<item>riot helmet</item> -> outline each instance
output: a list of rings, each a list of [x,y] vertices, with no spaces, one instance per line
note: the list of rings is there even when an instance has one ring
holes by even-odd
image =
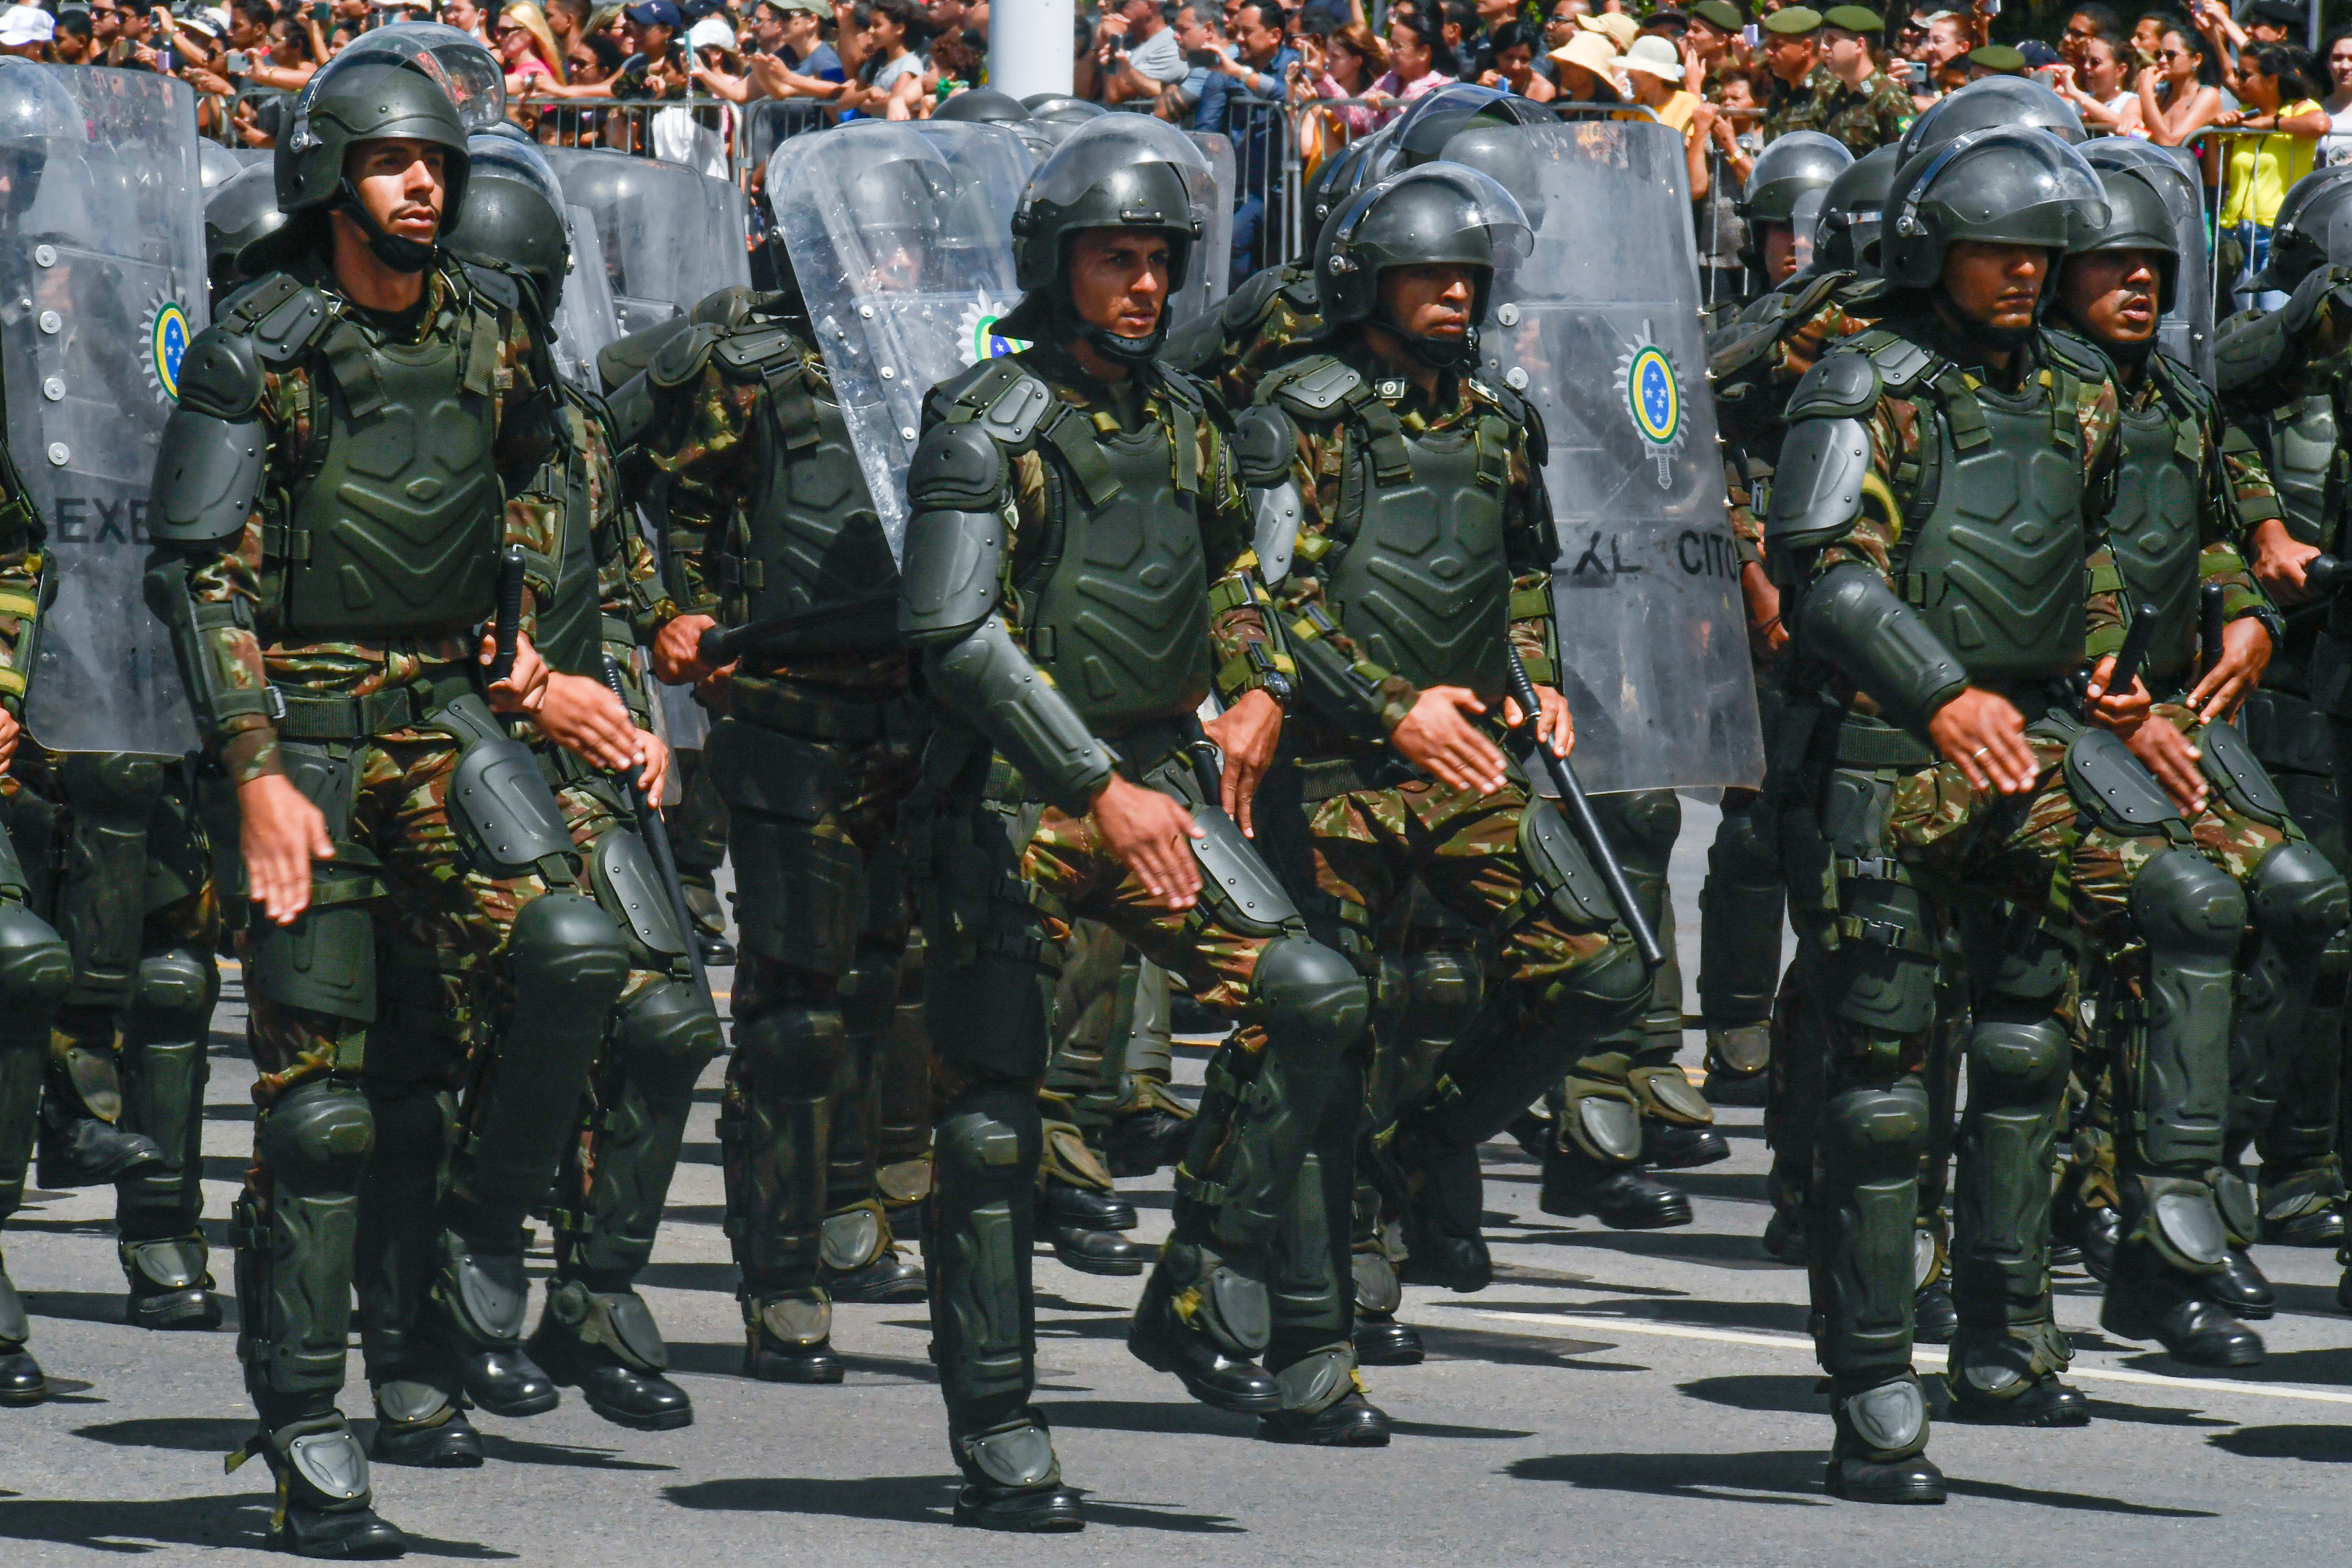
[[[1507,127],[1559,119],[1549,108],[1500,89],[1458,83],[1425,94],[1401,116],[1391,146],[1401,167],[1411,167],[1452,155],[1448,149],[1452,138],[1480,121]]]
[[[336,55],[337,61],[352,57],[415,60],[430,56],[439,66],[445,86],[467,132],[485,132],[506,122],[505,71],[495,55],[473,36],[452,26],[432,22],[400,22],[365,31]]]
[[[208,139],[199,138],[196,143],[200,188],[208,195],[243,172],[247,165],[230,149]]]
[[[1532,229],[1519,203],[1496,180],[1478,171],[1440,161],[1391,176],[1356,196],[1327,224],[1316,254],[1317,286],[1327,331],[1336,332],[1374,322],[1401,337],[1415,358],[1436,368],[1475,364],[1497,266],[1532,249]],[[1467,331],[1462,340],[1423,338],[1382,315],[1380,278],[1392,268],[1449,263],[1473,269],[1474,294]]]
[[[1813,268],[1817,271],[1843,270],[1875,277],[1881,268],[1878,249],[1882,216],[1899,163],[1898,149],[1890,144],[1874,150],[1842,171],[1822,193],[1813,235]]]
[[[2038,129],[2004,127],[1970,132],[1906,162],[1895,179],[1882,232],[1882,259],[1885,278],[1901,288],[1926,290],[1940,287],[1948,249],[1957,241],[2036,247],[2062,254],[2106,224],[2109,209],[2096,173],[2072,146]],[[2054,264],[2044,282],[2045,299],[2057,275]]]
[[[48,67],[15,57],[0,57],[0,181],[5,181],[5,216],[17,219],[32,206],[52,153],[88,143],[86,119]]]
[[[2143,175],[2131,170],[2099,170],[2099,175],[2108,211],[2106,222],[2085,234],[2070,247],[2070,256],[2122,250],[2147,250],[2159,257],[2159,310],[2173,309],[2181,258],[2172,214],[2160,192]]]
[[[1204,226],[1199,215],[1212,189],[1213,172],[1206,155],[1185,135],[1162,121],[1121,113],[1082,125],[1033,175],[1012,220],[1016,277],[1024,297],[998,325],[1003,335],[1034,341],[1079,337],[1113,358],[1139,363],[1158,354],[1171,321],[1164,307],[1153,333],[1139,339],[1122,338],[1082,321],[1070,300],[1066,280],[1069,239],[1080,231],[1109,227],[1162,232],[1170,241],[1168,299],[1182,289]]]
[[[956,93],[939,106],[930,117],[935,120],[1010,123],[1026,122],[1032,119],[1031,112],[1021,101],[996,89],[981,87]]]
[[[558,308],[572,259],[563,211],[539,184],[512,177],[503,169],[487,170],[478,166],[467,186],[461,233],[448,246],[459,259],[520,271],[534,285],[544,317],[551,319]]]
[[[1965,133],[2000,127],[2042,129],[2075,146],[2087,141],[2080,113],[2046,84],[2031,77],[1991,76],[1968,83],[1938,100],[1916,120],[1898,141],[1898,165],[1907,164],[1916,154],[1945,145]]]
[[[287,220],[277,201],[274,171],[268,166],[255,163],[212,190],[204,206],[208,276],[216,297],[247,277],[238,259],[247,246],[282,227]]]
[[[1546,210],[1532,143],[1517,122],[1498,121],[1482,114],[1473,117],[1444,143],[1444,161],[1476,170],[1494,179],[1518,201],[1532,231],[1542,230]]]
[[[1027,110],[1032,122],[1048,143],[1055,147],[1068,140],[1081,126],[1109,112],[1102,105],[1071,97],[1048,93],[1032,95],[1019,101]]]
[[[1738,255],[1744,265],[1759,272],[1767,270],[1758,232],[1765,225],[1794,226],[1798,201],[1808,193],[1823,191],[1855,161],[1850,150],[1835,139],[1819,132],[1801,131],[1786,133],[1769,143],[1757,157],[1738,202],[1749,233]]]
[[[296,100],[292,129],[278,147],[274,166],[277,198],[288,223],[260,241],[260,251],[239,259],[244,270],[254,275],[320,237],[326,210],[340,209],[353,216],[380,261],[401,271],[418,272],[430,265],[433,247],[384,232],[368,212],[346,174],[350,151],[365,142],[408,137],[442,148],[446,155],[443,214],[436,241],[451,237],[463,209],[469,159],[466,132],[447,88],[448,78],[436,55],[427,52],[410,56],[347,50],[313,75]]]
[[[2247,287],[2258,291],[2292,291],[2310,271],[2352,259],[2352,165],[2333,165],[2306,175],[2289,188],[2275,215],[2266,265],[2250,279]]]

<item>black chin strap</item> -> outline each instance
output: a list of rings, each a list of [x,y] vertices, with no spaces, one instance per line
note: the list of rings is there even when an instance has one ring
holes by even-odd
[[[1163,306],[1152,332],[1143,337],[1126,337],[1096,326],[1081,317],[1069,298],[1066,277],[1057,280],[1052,295],[1052,305],[1059,321],[1062,340],[1082,340],[1114,361],[1134,366],[1146,365],[1159,355],[1170,328],[1170,313]]]
[[[432,243],[416,241],[395,236],[382,227],[346,182],[333,205],[359,226],[373,256],[387,268],[404,274],[422,273],[432,266],[436,247]]]
[[[1427,337],[1408,331],[1382,308],[1377,323],[1396,338],[1416,363],[1436,371],[1475,369],[1479,356],[1479,331],[1475,326],[1465,327],[1464,335],[1458,339]]]

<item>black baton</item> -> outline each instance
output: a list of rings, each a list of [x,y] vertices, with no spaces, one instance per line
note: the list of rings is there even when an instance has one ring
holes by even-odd
[[[646,841],[680,929],[695,983],[708,1002],[715,1005],[698,941],[698,926],[688,903],[665,824],[656,805],[647,798],[635,769],[624,768],[620,775],[628,791],[641,837]],[[608,651],[603,657],[604,684],[627,708],[620,667]]]
[[[525,586],[525,552],[520,544],[509,544],[500,552],[496,595],[495,650],[488,679],[492,685],[510,676],[517,658],[522,599]]]

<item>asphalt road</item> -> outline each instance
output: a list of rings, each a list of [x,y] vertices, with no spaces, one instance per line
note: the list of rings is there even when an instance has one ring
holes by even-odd
[[[377,1469],[379,1506],[415,1538],[415,1557],[569,1564],[963,1563],[1684,1564],[2342,1563],[2352,1517],[2352,1322],[2332,1307],[2336,1266],[2325,1253],[2263,1249],[2284,1301],[2263,1367],[2210,1379],[2098,1332],[2096,1286],[2063,1275],[2058,1302],[2096,1419],[2084,1430],[2022,1433],[1939,1425],[1932,1452],[1954,1479],[1945,1508],[1879,1510],[1827,1500],[1819,1488],[1829,1428],[1806,1339],[1803,1277],[1759,1254],[1765,1152],[1752,1110],[1723,1113],[1735,1158],[1682,1178],[1697,1215],[1686,1229],[1626,1235],[1537,1212],[1534,1168],[1507,1145],[1487,1150],[1487,1205],[1502,1279],[1475,1297],[1410,1289],[1407,1310],[1433,1352],[1426,1365],[1369,1374],[1398,1432],[1386,1451],[1303,1451],[1254,1441],[1252,1421],[1205,1409],[1126,1355],[1122,1330],[1140,1280],[1095,1279],[1039,1260],[1042,1391],[1068,1479],[1089,1492],[1089,1528],[1080,1536],[1018,1540],[957,1531],[947,1522],[953,1481],[919,1307],[842,1307],[835,1331],[851,1372],[840,1388],[781,1388],[743,1381],[714,1134],[717,1068],[705,1083],[657,1258],[644,1282],[699,1415],[688,1431],[643,1436],[604,1425],[576,1400],[529,1422],[480,1416],[490,1462],[471,1473]],[[230,1332],[164,1337],[123,1327],[107,1193],[35,1193],[7,1232],[9,1267],[35,1313],[35,1349],[63,1393],[43,1407],[0,1413],[0,1563],[256,1561],[269,1496],[260,1464],[225,1476],[220,1458],[251,1430]],[[249,1144],[248,1064],[235,984],[218,1019],[206,1144],[207,1216],[215,1242]],[[1712,811],[1691,806],[1675,881],[1686,940]],[[1167,1224],[1165,1177],[1129,1184],[1150,1237]],[[1180,1049],[1179,1078],[1197,1086],[1205,1049]],[[354,1352],[352,1415],[369,1413]]]

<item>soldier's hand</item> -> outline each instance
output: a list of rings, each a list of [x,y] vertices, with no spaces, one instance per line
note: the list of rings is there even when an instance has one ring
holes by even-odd
[[[2186,818],[2193,819],[2204,810],[2209,787],[2198,764],[2202,753],[2176,725],[2160,719],[2140,725],[2125,739],[2126,746],[2152,772]]]
[[[1412,763],[1452,787],[1484,795],[1500,790],[1507,777],[1502,752],[1465,719],[1464,713],[1485,713],[1486,704],[1466,687],[1437,686],[1423,689],[1411,711],[1390,733],[1391,743]]]
[[[2038,772],[2019,710],[1997,694],[1970,686],[1938,710],[1927,725],[1930,739],[1945,759],[1957,766],[1972,787],[2012,795],[2032,790]]]
[[[289,925],[307,909],[311,896],[310,862],[335,857],[322,814],[284,774],[267,774],[239,784],[237,794],[240,814],[240,846],[252,900],[275,924]]]
[[[638,782],[647,802],[657,811],[660,807],[670,761],[669,748],[658,736],[641,731],[640,739],[642,759],[638,772]]]
[[[550,740],[607,773],[623,773],[637,768],[646,759],[645,743],[654,739],[636,727],[623,700],[601,681],[561,672],[550,672],[534,719],[535,726]]]
[[[12,763],[22,730],[21,724],[14,714],[0,707],[0,773],[5,773]]]
[[[1249,837],[1254,837],[1253,797],[1274,756],[1284,715],[1278,704],[1263,690],[1252,690],[1222,714],[1203,723],[1203,731],[1223,754],[1221,805]]]
[[[691,685],[719,672],[723,667],[709,664],[701,658],[699,645],[702,634],[719,625],[711,616],[682,615],[665,624],[657,634],[651,650],[652,669],[656,679],[667,685]]]
[[[2253,558],[2249,566],[2257,582],[2282,605],[2292,605],[2306,600],[2305,569],[2309,562],[2322,553],[2316,546],[2295,542],[2282,521],[2273,519],[2259,524],[2252,533]]]
[[[1575,738],[1573,716],[1563,695],[1549,686],[1537,685],[1534,689],[1539,710],[1537,725],[1537,742],[1538,745],[1548,745],[1556,756],[1566,758],[1573,750]],[[1515,698],[1505,697],[1504,717],[1507,726],[1517,731],[1525,722],[1526,718]]]
[[[2086,705],[2090,721],[2119,734],[2126,734],[2145,721],[2153,708],[2153,700],[2144,682],[2136,678],[2129,689],[2120,692],[2107,690],[2116,661],[2115,656],[2106,656],[2095,667],[2085,689]]]
[[[1152,901],[1171,910],[1189,909],[1197,900],[1200,868],[1185,840],[1206,837],[1187,811],[1167,796],[1114,775],[1096,798],[1089,814],[1110,850],[1143,884]]]
[[[515,662],[507,679],[489,684],[487,694],[488,705],[497,713],[524,712],[535,714],[544,697],[546,686],[551,671],[527,635],[518,635]],[[494,662],[496,652],[496,635],[485,634],[479,661],[487,667]]]
[[[1776,655],[1788,644],[1790,636],[1782,619],[1782,599],[1778,588],[1761,564],[1752,562],[1742,564],[1739,581],[1749,626],[1751,649],[1766,658]]]
[[[2228,622],[2223,630],[2221,657],[2189,693],[2187,700],[2201,722],[2211,722],[2229,718],[2259,684],[2274,650],[2268,627],[2251,616]]]

